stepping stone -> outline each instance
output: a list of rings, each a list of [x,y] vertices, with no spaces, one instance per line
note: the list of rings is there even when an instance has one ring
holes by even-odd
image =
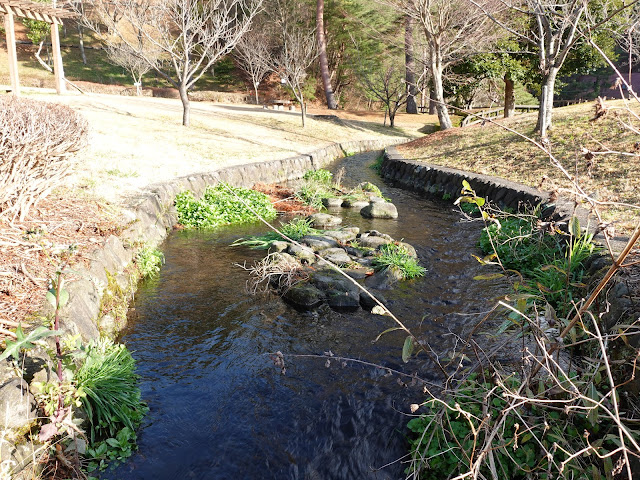
[[[313,286],[308,284],[304,284],[300,285],[297,285],[287,290],[283,296],[284,299],[296,307],[303,310],[310,310],[319,306],[324,302],[324,295],[320,290]]]
[[[333,227],[342,224],[342,218],[328,214],[324,213],[318,213],[310,215],[306,218],[311,221],[312,227],[317,228]]]
[[[340,198],[323,198],[322,201],[323,206],[327,208],[338,208],[342,206],[343,202],[344,201]]]
[[[300,243],[309,246],[313,251],[318,252],[330,248],[334,248],[338,247],[338,243],[335,238],[325,235],[308,235],[300,238]]]
[[[398,218],[398,213],[396,207],[392,203],[384,202],[371,201],[368,206],[365,207],[360,210],[361,215],[366,218],[394,219]]]
[[[330,262],[339,266],[345,265],[350,263],[353,261],[343,248],[330,248],[319,252],[319,255],[324,259]]]

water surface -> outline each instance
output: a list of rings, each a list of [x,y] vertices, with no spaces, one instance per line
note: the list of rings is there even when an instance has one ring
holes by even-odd
[[[405,466],[398,461],[406,452],[404,431],[410,404],[422,402],[421,387],[377,367],[317,358],[327,352],[397,369],[437,383],[441,380],[435,367],[424,355],[403,364],[400,358],[404,335],[393,332],[372,343],[379,333],[394,325],[389,319],[362,311],[346,314],[323,309],[315,313],[299,313],[275,297],[251,296],[244,289],[249,274],[235,264],[260,260],[265,253],[228,245],[241,236],[263,233],[266,227],[258,224],[208,232],[173,232],[162,246],[167,261],[158,278],[141,283],[122,340],[135,353],[143,396],[151,409],[139,434],[139,452],[127,463],[104,477],[123,479],[402,479]],[[356,212],[347,215],[344,224],[379,230],[414,245],[428,275],[383,293],[391,310],[412,330],[430,342],[438,355],[445,356],[477,316],[490,305],[484,285],[471,279],[480,272],[480,265],[471,258],[480,226],[462,219],[450,204],[425,200],[385,184],[366,166],[375,160],[377,152],[352,156],[335,165],[347,168],[344,184],[353,185],[361,181],[375,182],[398,207],[399,220],[366,220]],[[268,356],[276,351],[309,357],[286,357],[286,374]]]

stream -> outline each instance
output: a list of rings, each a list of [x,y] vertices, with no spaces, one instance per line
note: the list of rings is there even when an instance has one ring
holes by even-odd
[[[129,314],[129,325],[120,339],[133,352],[141,379],[142,395],[150,409],[139,434],[139,451],[123,465],[103,474],[103,478],[171,480],[184,479],[403,479],[406,466],[401,460],[407,453],[405,434],[410,404],[424,402],[422,387],[376,366],[327,359],[325,352],[396,369],[438,384],[442,376],[424,354],[402,363],[401,352],[405,334],[392,332],[371,343],[383,331],[394,326],[391,319],[363,311],[340,313],[323,308],[313,313],[300,313],[274,296],[246,294],[247,272],[236,265],[261,260],[265,252],[228,246],[239,237],[264,233],[267,228],[258,223],[212,231],[173,231],[161,247],[167,261],[158,277],[141,283]],[[422,265],[428,269],[426,276],[383,292],[390,310],[421,338],[428,340],[439,356],[451,351],[457,340],[492,303],[485,283],[472,280],[483,268],[469,255],[477,252],[476,242],[482,225],[465,220],[450,202],[425,200],[413,194],[383,183],[369,166],[380,152],[369,152],[337,161],[330,169],[346,168],[343,183],[351,187],[364,180],[377,184],[398,208],[399,220],[371,220],[345,210],[343,225],[378,230],[415,246]],[[284,375],[268,354],[279,351],[286,355]]]

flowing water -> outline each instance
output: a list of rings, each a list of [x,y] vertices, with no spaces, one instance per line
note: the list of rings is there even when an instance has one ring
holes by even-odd
[[[402,363],[401,351],[405,335],[394,331],[371,343],[383,331],[394,326],[390,319],[365,312],[339,313],[323,309],[315,313],[299,313],[276,297],[250,296],[244,289],[249,274],[235,264],[260,260],[265,253],[228,245],[241,236],[264,233],[266,227],[256,224],[204,232],[176,231],[161,246],[167,260],[158,278],[141,283],[129,316],[129,326],[120,339],[134,352],[141,378],[142,396],[151,408],[139,435],[139,451],[125,464],[104,476],[116,479],[401,479],[405,465],[398,461],[406,453],[405,428],[410,404],[423,402],[422,387],[374,366],[326,359],[326,352],[400,370],[437,383],[440,379],[434,365],[423,355]],[[450,203],[427,201],[407,192],[384,184],[367,165],[374,161],[378,152],[356,155],[339,161],[333,168],[346,167],[345,184],[352,185],[365,180],[378,184],[399,210],[399,220],[366,220],[355,211],[345,216],[344,224],[379,230],[413,245],[428,272],[424,278],[399,285],[395,290],[382,292],[390,309],[421,337],[429,341],[438,354],[443,355],[456,345],[456,335],[465,331],[489,304],[486,285],[472,279],[481,269],[471,257],[481,225],[463,220]],[[279,351],[285,354],[286,371],[283,375],[268,354]]]

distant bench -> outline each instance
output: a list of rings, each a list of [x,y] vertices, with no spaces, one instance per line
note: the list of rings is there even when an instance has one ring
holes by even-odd
[[[295,111],[296,108],[292,101],[288,100],[272,100],[262,107],[266,109],[271,108],[274,110],[278,110],[282,111],[284,110]]]

